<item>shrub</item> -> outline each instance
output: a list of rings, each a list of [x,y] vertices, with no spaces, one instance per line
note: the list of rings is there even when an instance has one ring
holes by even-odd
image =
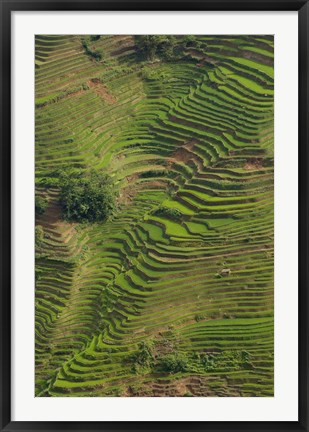
[[[100,61],[102,58],[102,54],[98,52],[93,50],[88,46],[88,41],[87,43],[86,39],[82,39],[82,45],[84,49],[86,54],[90,57],[97,61]]]
[[[244,365],[248,365],[250,362],[250,354],[246,351],[241,351],[240,353],[240,357],[241,361],[243,364]]]
[[[155,359],[153,348],[154,344],[152,340],[148,341],[143,341],[138,344],[138,350],[124,360],[127,362],[132,363],[132,372],[136,374],[142,374],[149,373],[154,365]]]
[[[187,35],[186,37],[185,35],[184,41],[184,45],[187,47],[192,47],[196,45],[196,36],[192,35]]]
[[[195,317],[196,322],[197,322],[201,321],[205,319],[205,315],[200,314],[196,314]]]
[[[189,367],[188,362],[189,364],[189,361],[187,357],[183,354],[178,354],[171,353],[173,354],[168,354],[163,357],[160,361],[160,368],[165,372],[175,373],[180,372],[184,372],[188,371]]]
[[[157,216],[161,216],[169,218],[174,220],[177,221],[181,220],[183,216],[183,214],[177,209],[165,207],[162,206],[157,209],[153,211],[153,215]]]
[[[138,51],[141,55],[149,60],[154,60],[155,56],[168,60],[172,60],[174,57],[174,51],[176,44],[176,39],[174,36],[158,35],[145,35],[141,36],[135,36],[135,40]]]
[[[42,244],[44,237],[44,231],[42,226],[40,225],[36,225],[35,228],[35,245],[36,247],[40,247]]]
[[[216,361],[218,358],[219,357],[214,354],[211,354],[204,353],[200,354],[200,361],[206,372],[207,371],[211,371],[215,369],[216,365]]]
[[[143,341],[138,344],[138,350],[130,357],[130,361],[141,366],[149,366],[152,362],[154,358],[153,351],[153,342],[151,341]]]
[[[168,175],[167,171],[163,170],[148,170],[150,171],[145,171],[141,173],[140,174],[140,178],[149,178],[158,177],[162,176],[163,177]]]
[[[90,39],[91,41],[95,41],[99,40],[101,36],[99,35],[90,35]]]
[[[224,368],[224,369],[229,368],[227,369],[238,370],[244,368],[248,368],[251,366],[250,359],[250,354],[246,351],[226,351],[218,353],[200,353],[200,362],[206,372],[207,372]]]
[[[184,58],[186,55],[186,49],[188,48],[201,49],[201,42],[194,36],[188,36],[158,35],[145,35],[141,36],[134,36],[138,54],[143,58],[152,61],[156,59],[161,59],[167,61],[175,61]]]
[[[39,282],[41,279],[43,272],[42,270],[37,268],[37,266],[35,266],[35,283]]]
[[[153,67],[145,66],[144,66],[141,71],[142,71],[142,77],[146,80],[151,81],[155,81],[164,82],[168,80],[168,75],[160,70],[153,69]]]
[[[86,221],[93,222],[106,220],[112,214],[116,207],[115,193],[115,189],[109,176],[95,171],[85,172],[81,170],[68,170],[61,172],[59,181],[60,185],[60,203],[62,208],[63,216],[66,220],[81,222]]]
[[[35,211],[37,215],[42,215],[44,214],[46,209],[48,205],[48,200],[44,197],[37,195],[35,197]]]

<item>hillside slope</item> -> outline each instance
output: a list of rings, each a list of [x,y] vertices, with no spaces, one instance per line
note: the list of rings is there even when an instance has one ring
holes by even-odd
[[[178,37],[177,43],[184,50],[177,57],[167,60],[158,57],[150,61],[140,57],[134,36],[42,36],[36,36],[36,193],[49,199],[47,211],[35,221],[44,228],[44,238],[36,250],[36,396],[273,396],[273,216],[274,212],[273,171],[273,38],[269,36],[199,36],[192,38]],[[118,211],[105,223],[79,224],[62,221],[58,199],[57,170],[69,166],[108,172],[119,190]]]

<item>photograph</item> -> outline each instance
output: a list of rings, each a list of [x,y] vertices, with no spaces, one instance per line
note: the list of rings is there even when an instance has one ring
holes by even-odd
[[[202,35],[182,34],[97,35],[87,34],[35,34],[35,190],[35,341],[35,397],[229,397],[274,397],[274,34],[211,35],[206,33]]]

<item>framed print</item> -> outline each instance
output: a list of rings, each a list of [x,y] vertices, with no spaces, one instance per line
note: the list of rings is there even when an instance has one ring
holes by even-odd
[[[307,274],[308,6],[307,1],[204,1],[178,3],[98,1],[91,2],[1,1],[1,57],[2,61],[1,162],[1,430],[170,430],[307,430],[307,304]]]

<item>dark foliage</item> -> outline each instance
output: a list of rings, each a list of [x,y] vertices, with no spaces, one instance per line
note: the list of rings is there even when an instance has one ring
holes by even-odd
[[[42,244],[44,237],[44,231],[42,226],[40,225],[36,225],[35,228],[35,245],[36,247],[40,247]]]
[[[141,341],[138,346],[138,350],[130,357],[130,361],[136,364],[138,364],[142,366],[148,366],[152,363],[154,359],[153,350],[153,343],[150,341]]]
[[[99,35],[91,35],[90,38],[91,41],[95,41],[99,40],[101,36]]]
[[[161,216],[166,217],[173,220],[178,221],[182,220],[183,216],[183,214],[177,209],[176,209],[165,207],[162,206],[155,210],[154,210],[152,214],[156,216]]]
[[[63,216],[66,220],[79,222],[88,221],[90,222],[103,221],[112,214],[116,207],[115,194],[115,189],[109,176],[95,171],[85,172],[81,170],[68,170],[60,172],[59,184],[60,186],[60,201],[62,208]]]
[[[160,361],[159,366],[162,371],[171,373],[184,372],[188,371],[189,367],[189,360],[186,356],[185,354],[176,353],[172,353],[164,356]]]
[[[137,51],[141,58],[151,61],[155,60],[156,58],[167,61],[173,61],[182,59],[188,56],[187,49],[199,49],[201,45],[196,36],[192,35],[184,36],[162,35],[142,35],[140,36],[135,36],[135,40]]]
[[[36,195],[35,198],[35,209],[36,215],[42,215],[44,214],[46,209],[48,205],[48,200],[42,196]]]
[[[139,54],[149,60],[154,60],[155,56],[165,60],[172,60],[176,58],[178,53],[177,46],[177,40],[175,36],[159,35],[143,35],[141,36],[135,36],[135,40],[136,44]]]
[[[90,48],[86,39],[82,39],[82,45],[84,49],[86,54],[90,57],[97,61],[98,61],[102,59],[102,57],[101,53],[98,52],[93,50]]]

